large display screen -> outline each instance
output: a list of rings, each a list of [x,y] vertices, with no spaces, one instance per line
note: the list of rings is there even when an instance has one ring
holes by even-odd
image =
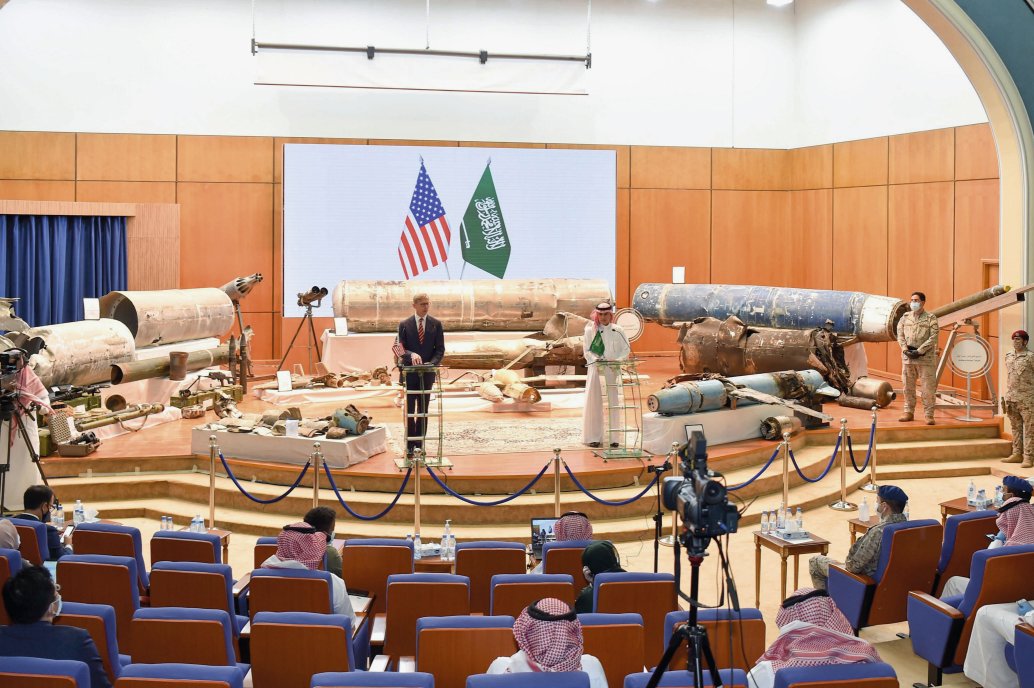
[[[332,289],[341,280],[593,278],[615,283],[616,152],[595,150],[288,144],[284,145],[283,234],[284,316],[301,316],[305,311],[296,305],[296,294],[316,286]]]

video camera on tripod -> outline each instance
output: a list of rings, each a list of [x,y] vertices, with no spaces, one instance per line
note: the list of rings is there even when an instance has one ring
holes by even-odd
[[[665,508],[677,512],[684,526],[684,531],[680,536],[680,542],[687,549],[688,556],[703,556],[711,539],[731,534],[738,530],[739,510],[729,502],[726,487],[715,478],[720,476],[709,471],[707,464],[707,442],[702,430],[691,430],[688,444],[679,447],[678,454],[683,478],[671,477],[665,479],[663,489],[663,500]]]
[[[20,349],[14,348],[0,352],[0,422],[10,421],[15,412],[18,393],[17,379],[20,371],[26,364],[26,352]]]

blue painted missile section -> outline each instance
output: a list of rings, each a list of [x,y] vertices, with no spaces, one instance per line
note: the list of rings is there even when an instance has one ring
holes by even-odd
[[[801,403],[816,397],[838,398],[840,392],[829,385],[818,371],[809,369],[802,371],[789,371],[720,378],[681,381],[659,390],[648,398],[648,409],[663,415],[678,415],[718,410],[730,406],[734,398],[738,407],[765,402],[747,395],[752,391],[790,401]],[[737,392],[743,388],[744,396]]]

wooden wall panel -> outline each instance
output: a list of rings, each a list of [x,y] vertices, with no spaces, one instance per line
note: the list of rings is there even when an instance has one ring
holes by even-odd
[[[267,312],[258,313],[250,312],[242,315],[246,326],[251,326],[255,334],[251,341],[250,356],[252,360],[263,360],[280,359],[274,352],[274,339],[275,331],[273,321],[279,319],[279,315]],[[238,332],[235,324],[233,332],[236,336]],[[317,331],[322,334],[322,329]]]
[[[875,138],[834,144],[833,157],[833,187],[843,187],[885,185],[888,181],[888,137]]]
[[[75,188],[76,200],[88,202],[125,202],[148,203],[176,203],[176,182],[144,182],[94,181],[78,181]]]
[[[307,373],[311,373],[309,362],[309,353],[306,348],[307,342],[305,329],[302,329],[284,364],[284,370],[291,370],[295,364],[301,364]],[[279,353],[272,356],[278,361],[287,352],[291,339],[297,331],[302,318],[296,317],[288,317],[284,318],[278,318],[281,322],[279,345]],[[323,332],[327,329],[333,328],[333,317],[313,317],[313,323],[317,337],[321,337]],[[387,364],[391,353],[385,350],[385,363]],[[314,349],[312,355],[314,360],[318,360]]]
[[[372,145],[414,146],[452,147],[458,147],[460,142],[456,141],[415,140],[385,139],[369,139],[367,144]]]
[[[78,134],[76,141],[76,178],[80,180],[119,181],[175,181],[177,164],[176,135],[112,134]]]
[[[895,184],[931,182],[952,180],[954,176],[954,129],[939,129],[935,130],[898,135],[889,137],[889,184]]]
[[[630,159],[631,155],[629,146],[615,146],[580,144],[567,144],[549,143],[545,145],[549,149],[577,149],[600,150],[614,150],[616,153],[616,170],[617,188],[629,188],[630,184]]]
[[[177,141],[177,180],[183,182],[272,182],[274,149],[272,137],[198,136],[178,136]]]
[[[458,141],[458,147],[465,147],[492,148],[517,148],[540,149],[546,149],[546,143],[503,142],[462,141]]]
[[[796,259],[792,252],[789,229],[790,213],[790,196],[789,192],[763,191],[717,191],[712,191],[712,226],[711,281],[718,284],[734,284],[788,286],[795,284],[793,277]],[[687,273],[687,282],[692,280]]]
[[[888,294],[887,274],[888,254],[887,231],[888,190],[886,186],[865,186],[835,189],[833,203],[832,262],[832,288],[837,290],[860,291],[876,294]],[[870,369],[887,370],[887,347],[883,344],[865,344]]]
[[[282,183],[284,144],[289,143],[314,144],[353,145],[366,145],[367,139],[331,138],[280,137],[274,138],[274,183]]]
[[[76,201],[75,181],[42,181],[20,180],[0,180],[0,199],[7,200],[63,201]]]
[[[790,188],[796,190],[831,188],[833,184],[833,145],[822,145],[790,150],[789,155]]]
[[[999,170],[997,150],[990,125],[986,123],[955,128],[955,180],[998,178]]]
[[[635,146],[631,148],[631,187],[636,188],[675,189],[709,189],[711,185],[711,148],[694,148]]]
[[[265,280],[270,283],[272,295],[272,309],[274,313],[275,332],[272,340],[273,356],[279,358],[283,352],[280,345],[280,333],[282,325],[283,301],[283,184],[273,184],[273,268],[270,274],[263,273]],[[327,285],[327,289],[333,290],[333,286]]]
[[[180,241],[180,206],[173,204],[138,204],[135,216],[127,218],[127,288],[131,290],[155,290],[179,288],[181,252]]]
[[[711,248],[710,233],[710,192],[700,190],[657,190],[633,189],[630,194],[630,222],[629,283],[631,289],[644,282],[671,282],[672,266],[684,266],[686,270],[686,281],[690,283],[708,282],[710,277],[708,259]],[[636,351],[675,351],[677,347],[673,330],[652,326],[635,345]]]
[[[236,277],[257,272],[272,274],[273,265],[272,184],[194,183],[179,183],[178,196],[182,208],[180,277],[182,287],[218,287]],[[241,304],[245,312],[274,312],[271,282],[263,281]]]
[[[832,188],[790,192],[790,220],[788,228],[792,261],[790,278],[794,287],[817,289],[831,289],[833,264],[832,247],[832,218],[833,196]]]
[[[712,189],[758,190],[784,190],[789,188],[789,152],[785,150],[761,149],[736,149],[714,148],[712,152]]]
[[[75,133],[19,132],[0,132],[0,179],[23,180],[73,180],[75,176]]]
[[[630,191],[626,189],[618,189],[616,199],[616,246],[615,261],[616,269],[614,298],[618,308],[631,306],[631,291],[636,285],[630,284],[629,271],[631,247],[630,242]]]
[[[953,298],[957,299],[983,289],[984,260],[997,259],[999,255],[999,184],[997,179],[955,182],[954,275]]]
[[[951,267],[954,263],[953,246],[954,223],[953,202],[953,184],[948,182],[922,184],[894,185],[889,187],[888,237],[890,250],[888,257],[888,294],[906,299],[913,290],[923,291],[927,297],[927,307],[931,309],[953,300],[953,283]]]

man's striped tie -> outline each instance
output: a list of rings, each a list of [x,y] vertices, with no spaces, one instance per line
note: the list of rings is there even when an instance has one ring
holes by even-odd
[[[421,345],[424,341],[424,331],[423,318],[418,318],[418,340]]]

